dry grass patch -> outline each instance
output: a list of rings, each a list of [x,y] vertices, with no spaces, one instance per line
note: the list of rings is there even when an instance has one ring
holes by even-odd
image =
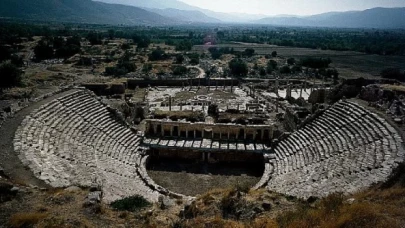
[[[21,227],[31,227],[35,225],[44,219],[49,215],[45,213],[17,213],[13,215],[12,215],[9,220],[9,226],[12,227],[18,228]]]
[[[305,205],[292,212],[287,212],[281,215],[276,219],[281,227],[301,228],[304,227],[324,227],[328,228],[347,227],[371,227],[382,228],[388,225],[392,228],[399,227],[404,227],[405,223],[403,216],[405,212],[405,189],[398,189],[376,190],[371,190],[353,195],[354,203],[348,203],[347,198],[339,194],[334,194],[327,197],[320,201],[314,206]]]

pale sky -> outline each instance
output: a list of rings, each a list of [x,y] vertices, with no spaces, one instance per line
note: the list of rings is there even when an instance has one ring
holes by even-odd
[[[341,11],[362,10],[377,7],[405,7],[405,0],[179,0],[181,1],[198,7],[220,12],[232,12],[256,14],[277,15],[283,14],[296,15],[310,15],[334,11]]]

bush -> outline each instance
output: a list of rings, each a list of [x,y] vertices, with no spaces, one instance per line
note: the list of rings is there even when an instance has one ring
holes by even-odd
[[[23,74],[21,70],[16,66],[9,61],[7,61],[0,64],[0,88],[8,88],[12,87],[19,86],[22,84],[22,76]]]
[[[135,212],[143,208],[147,207],[151,205],[151,203],[149,202],[143,197],[139,195],[136,195],[132,196],[118,200],[115,201],[110,204],[114,209],[121,211],[128,211]]]

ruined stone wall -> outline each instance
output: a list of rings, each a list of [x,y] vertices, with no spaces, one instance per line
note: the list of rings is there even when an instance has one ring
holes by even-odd
[[[165,148],[157,149],[155,148],[150,151],[151,156],[161,159],[168,158],[181,159],[197,161],[202,160],[203,156],[203,152],[199,151],[186,150],[176,149],[169,149]]]
[[[109,84],[103,83],[92,83],[88,84],[83,84],[83,87],[94,92],[97,96],[103,96],[119,94],[124,94],[126,89],[126,83]]]
[[[319,90],[314,90],[310,95],[308,102],[313,104],[320,103],[325,103],[327,95],[327,91],[324,89],[317,89]]]
[[[201,123],[181,122],[175,122],[156,120],[147,120],[146,128],[145,132],[147,136],[164,137],[200,138],[223,140],[247,140],[268,141],[272,139],[273,137],[274,126],[270,125],[248,125],[214,124]]]
[[[189,86],[239,86],[240,83],[239,80],[233,79],[208,79],[202,78],[200,79],[178,79],[158,80],[154,80],[132,79],[128,79],[128,88],[133,89],[137,87],[145,88],[146,87],[151,86],[153,87],[162,86],[176,87]]]
[[[251,163],[263,163],[263,153],[253,153],[226,151],[228,152],[220,151],[206,151],[206,152],[199,150],[195,150],[188,148],[181,149],[177,148],[178,149],[158,148],[152,148],[149,153],[153,157],[159,159],[180,159],[194,161],[200,161],[200,162],[204,161],[213,163],[217,162],[238,163],[236,162]]]
[[[283,123],[285,130],[286,130],[290,132],[294,132],[297,128],[297,117],[294,113],[290,108],[287,108],[286,112],[284,116],[284,120]]]
[[[374,85],[363,86],[359,95],[359,98],[370,102],[375,102],[380,100],[383,99],[391,100],[395,98],[396,94],[395,95],[396,92],[382,88],[378,85],[372,84]]]

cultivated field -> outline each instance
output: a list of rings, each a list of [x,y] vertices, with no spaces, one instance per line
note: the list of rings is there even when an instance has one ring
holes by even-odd
[[[389,56],[369,55],[362,53],[350,51],[340,51],[324,50],[303,48],[285,47],[263,44],[232,43],[234,44],[224,44],[216,45],[216,47],[225,47],[234,48],[235,51],[243,51],[247,48],[254,48],[256,54],[264,55],[269,54],[274,51],[277,51],[279,57],[290,58],[292,57],[297,59],[305,57],[316,57],[331,58],[333,62],[331,66],[337,68],[340,73],[340,76],[344,78],[359,78],[357,77],[372,78],[379,77],[381,71],[386,68],[398,68],[405,69],[405,56]],[[212,46],[197,45],[193,47],[193,51],[200,51],[207,50]]]

